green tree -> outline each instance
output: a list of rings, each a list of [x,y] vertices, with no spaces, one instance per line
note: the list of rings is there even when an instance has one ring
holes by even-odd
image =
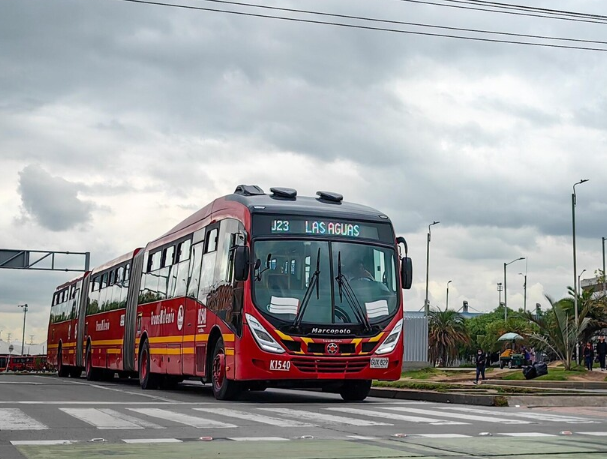
[[[591,320],[588,316],[589,309],[589,305],[579,308],[578,320],[577,324],[574,315],[571,310],[570,298],[563,299],[555,302],[552,298],[547,295],[545,296],[553,308],[541,316],[536,316],[527,311],[526,318],[537,325],[539,331],[530,335],[530,339],[537,344],[539,348],[549,349],[563,362],[566,370],[571,370],[572,358],[576,343],[580,341]]]
[[[454,310],[450,310],[442,311],[438,309],[432,309],[429,315],[429,346],[430,348],[429,357],[435,366],[439,360],[443,365],[448,366],[458,355],[461,348],[469,344],[470,339],[466,328],[465,321],[462,315]]]

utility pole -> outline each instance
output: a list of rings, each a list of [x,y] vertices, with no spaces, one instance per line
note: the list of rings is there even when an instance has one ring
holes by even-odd
[[[573,185],[572,202],[572,228],[573,250],[573,276],[574,284],[574,307],[575,321],[576,331],[579,324],[578,313],[578,302],[577,269],[576,244],[575,212],[576,202],[576,192],[575,187],[580,184],[584,183],[588,181],[588,179],[583,179]],[[579,362],[579,341],[576,335],[576,362]]]
[[[428,226],[427,241],[427,253],[426,286],[425,293],[424,312],[424,316],[428,318],[429,312],[429,302],[428,298],[429,282],[429,250],[431,238],[431,226],[441,223],[439,221],[435,221]]]
[[[23,305],[18,305],[18,307],[23,307],[24,313],[23,331],[22,338],[22,346],[21,355],[24,355],[25,334],[26,324],[26,318],[28,307],[27,303]]]
[[[607,276],[605,271],[606,267],[606,264],[605,259],[606,261],[605,252],[605,242],[607,238],[606,237],[602,237],[602,251],[603,259],[602,257],[603,263],[603,269],[602,273],[603,277],[603,296],[607,296],[607,282],[606,278]]]
[[[527,291],[527,274],[520,273],[518,274],[524,276],[524,312],[526,312]]]

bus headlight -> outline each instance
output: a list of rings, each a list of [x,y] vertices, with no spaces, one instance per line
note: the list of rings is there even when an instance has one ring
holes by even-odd
[[[400,319],[389,334],[388,336],[380,346],[375,352],[375,354],[385,354],[393,351],[395,348],[402,332],[403,324],[403,319]]]
[[[258,320],[245,312],[245,316],[250,329],[256,341],[261,348],[266,351],[269,352],[280,354],[285,352],[284,348],[273,338],[259,322]]]

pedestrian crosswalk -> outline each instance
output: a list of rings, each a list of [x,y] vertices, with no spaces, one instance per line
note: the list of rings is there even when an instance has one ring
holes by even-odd
[[[367,404],[322,404],[295,407],[237,404],[182,405],[151,407],[124,406],[109,408],[103,406],[93,407],[56,406],[58,413],[53,418],[62,426],[75,426],[80,422],[83,428],[91,426],[99,430],[122,430],[167,429],[185,427],[196,429],[233,429],[253,426],[302,430],[316,428],[341,426],[355,428],[385,426],[397,431],[416,425],[439,426],[464,426],[472,424],[486,425],[521,426],[531,433],[533,424],[590,424],[607,422],[607,419],[582,417],[526,410],[503,410],[477,407],[392,402]],[[19,431],[53,429],[57,426],[50,422],[48,417],[43,420],[35,419],[40,410],[23,406],[19,408],[0,408],[0,431]]]

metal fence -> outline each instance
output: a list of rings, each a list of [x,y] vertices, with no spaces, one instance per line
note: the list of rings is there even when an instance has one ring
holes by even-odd
[[[428,362],[428,317],[404,317],[404,361],[405,367],[416,366],[425,366]]]

